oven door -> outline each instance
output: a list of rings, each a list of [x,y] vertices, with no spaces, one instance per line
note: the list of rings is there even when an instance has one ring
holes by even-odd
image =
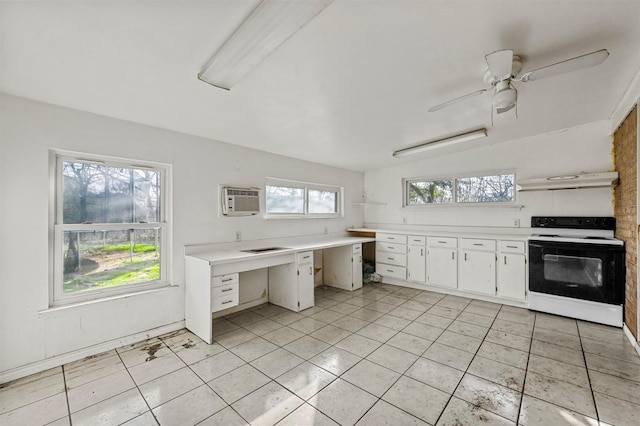
[[[625,269],[624,246],[584,243],[575,243],[529,240],[529,288],[531,292],[542,293],[609,304],[622,305],[624,301]]]

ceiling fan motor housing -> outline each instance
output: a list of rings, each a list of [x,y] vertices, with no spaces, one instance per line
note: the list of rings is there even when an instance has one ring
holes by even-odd
[[[503,81],[496,83],[496,91],[492,98],[493,105],[499,112],[503,111],[507,111],[514,107],[516,103],[517,99],[517,92],[511,85],[509,80],[503,80]]]

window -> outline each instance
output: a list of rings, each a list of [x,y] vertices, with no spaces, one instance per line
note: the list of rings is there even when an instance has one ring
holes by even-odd
[[[336,187],[324,185],[291,181],[269,178],[266,187],[266,213],[272,217],[339,217],[343,214],[341,210],[343,189],[340,187]]]
[[[486,203],[502,203],[515,201],[514,184],[516,174],[510,173],[490,175],[471,176],[443,179],[405,179],[405,206],[437,204],[463,204]]]
[[[169,233],[165,207],[168,196],[168,167],[150,164],[134,165],[122,161],[102,158],[88,159],[58,154],[55,158],[55,185],[53,221],[54,234],[53,253],[53,284],[52,301],[54,305],[71,303],[161,286],[168,281],[167,242]]]

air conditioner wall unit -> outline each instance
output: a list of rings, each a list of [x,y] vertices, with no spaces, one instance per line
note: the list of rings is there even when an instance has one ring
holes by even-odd
[[[245,216],[256,215],[260,213],[260,188],[244,188],[225,186],[222,189],[221,194],[222,214],[225,216]]]
[[[618,185],[618,172],[602,172],[600,173],[586,173],[571,175],[564,175],[538,178],[526,179],[517,182],[517,191],[546,190],[571,189],[586,188],[601,188],[608,187],[612,188]]]

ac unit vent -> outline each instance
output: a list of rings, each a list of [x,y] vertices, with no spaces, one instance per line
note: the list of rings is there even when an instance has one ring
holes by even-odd
[[[222,187],[222,213],[226,216],[239,216],[256,215],[260,213],[260,188],[246,188]]]

